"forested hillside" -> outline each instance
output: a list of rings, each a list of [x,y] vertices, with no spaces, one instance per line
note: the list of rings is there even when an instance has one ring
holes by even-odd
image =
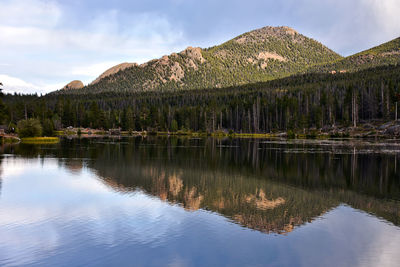
[[[391,41],[367,50],[345,58],[338,60],[334,62],[318,66],[311,67],[307,72],[328,72],[333,73],[348,72],[352,72],[370,68],[379,66],[396,65],[400,63],[400,37]]]
[[[356,126],[362,123],[382,123],[396,119],[400,94],[400,38],[344,59],[319,43],[302,35],[287,27],[266,27],[239,36],[221,45],[205,49],[191,47],[181,52],[142,64],[124,63],[109,69],[91,84],[82,88],[80,81],[75,81],[64,89],[41,97],[34,95],[6,95],[4,99],[7,115],[3,122],[10,128],[20,120],[27,118],[38,118],[42,123],[57,129],[70,126],[102,129],[117,128],[128,131],[177,131],[181,130],[203,132],[225,131],[248,133],[263,133],[277,131],[330,128]],[[397,130],[400,136],[400,126]]]
[[[118,127],[124,130],[176,131],[182,129],[209,132],[220,130],[231,130],[235,132],[256,132],[285,131],[290,129],[317,128],[336,125],[351,126],[357,125],[361,122],[385,121],[394,120],[396,113],[395,109],[400,93],[400,66],[385,66],[353,73],[331,74],[307,74],[294,76],[267,82],[216,89],[184,90],[169,92],[156,91],[144,92],[107,92],[96,94],[47,95],[43,97],[31,96],[15,96],[7,95],[4,100],[8,107],[9,118],[13,123],[25,117],[36,117],[43,121],[50,118],[56,127],[76,126],[108,129]]]
[[[323,64],[338,60],[342,57],[318,42],[300,34],[288,27],[265,27],[260,29],[243,34],[221,45],[205,49],[189,47],[180,53],[176,53],[139,65],[135,64],[125,65],[123,69],[118,66],[107,71],[93,83],[81,89],[71,91],[61,90],[55,93],[62,94],[81,94],[105,92],[135,92],[156,90],[161,91],[166,91],[190,89],[219,88],[266,81],[284,77],[306,71],[311,66]]]

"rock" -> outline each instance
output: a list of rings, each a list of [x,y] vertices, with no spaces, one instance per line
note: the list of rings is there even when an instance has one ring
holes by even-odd
[[[95,84],[97,83],[104,78],[108,77],[109,76],[117,73],[118,72],[134,66],[138,66],[138,64],[134,63],[121,63],[107,70],[103,73],[90,84]]]
[[[386,123],[378,127],[378,130],[385,130],[391,126],[392,126],[392,122],[387,122],[389,123]]]
[[[190,47],[190,46],[185,49],[185,50],[180,53],[185,54],[191,59],[201,62],[199,63],[204,63],[206,60],[203,58],[202,53],[202,49],[198,47]]]
[[[171,68],[171,76],[169,78],[170,81],[176,81],[174,82],[180,81],[184,78],[185,74],[184,70],[182,68],[178,62],[175,62],[173,66]]]
[[[64,86],[63,90],[80,89],[84,87],[84,84],[81,82],[83,81],[75,80],[69,83],[65,86]]]
[[[364,130],[365,129],[375,129],[375,127],[371,124],[367,123],[362,126]]]
[[[282,62],[286,62],[287,60],[286,58],[274,52],[263,51],[265,52],[261,52],[257,55],[257,59],[260,60],[264,60],[266,61],[270,59],[277,60]]]
[[[322,132],[326,133],[331,131],[334,129],[330,126],[326,125],[321,128],[321,132]]]
[[[394,125],[396,126],[392,126],[386,129],[384,133],[388,135],[395,136],[400,136],[400,125]]]
[[[109,134],[112,135],[121,135],[121,131],[118,127],[118,129],[109,129]]]

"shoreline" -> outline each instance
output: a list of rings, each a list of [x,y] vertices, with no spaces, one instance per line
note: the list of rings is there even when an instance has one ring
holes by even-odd
[[[186,130],[184,129],[172,132],[170,131],[147,130],[139,131],[123,131],[119,128],[106,130],[102,129],[78,128],[69,127],[60,131],[56,132],[56,136],[78,136],[79,134],[84,137],[119,136],[182,136],[197,137],[238,138],[275,138],[298,139],[357,139],[400,139],[400,121],[390,121],[383,123],[375,124],[367,123],[361,124],[357,127],[343,126],[333,126],[321,128],[296,129],[283,131],[279,131],[251,133],[236,132],[226,129],[218,130],[211,132]]]
[[[217,132],[211,133],[184,131],[172,132],[156,131],[158,132],[138,131],[130,132],[126,131],[122,131],[118,134],[111,134],[103,131],[101,132],[95,132],[91,134],[84,132],[80,135],[73,133],[60,133],[56,136],[63,137],[77,137],[90,138],[113,137],[130,137],[141,136],[145,137],[150,136],[179,137],[192,137],[203,138],[207,137],[222,138],[240,138],[263,139],[273,139],[278,138],[290,140],[321,140],[336,139],[340,140],[349,139],[354,139],[358,140],[367,139],[376,139],[387,140],[389,139],[400,140],[400,136],[395,136],[379,133],[347,133],[341,134],[317,133],[298,133],[288,134],[287,132],[265,133],[233,133]]]

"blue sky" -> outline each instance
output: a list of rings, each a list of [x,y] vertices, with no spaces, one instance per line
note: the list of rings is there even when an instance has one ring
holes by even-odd
[[[76,79],[82,80],[85,84],[89,83],[109,67],[124,62],[142,62],[181,50],[188,46],[208,47],[221,43],[242,33],[265,26],[289,26],[304,34],[321,42],[342,55],[348,55],[396,38],[400,36],[400,0],[392,0],[235,0],[226,1],[210,0],[147,0],[115,1],[106,0],[0,0],[0,78],[6,92],[44,93],[61,88],[70,81]]]

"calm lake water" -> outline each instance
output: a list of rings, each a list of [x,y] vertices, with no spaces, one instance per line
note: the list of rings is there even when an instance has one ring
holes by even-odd
[[[0,159],[0,266],[400,266],[400,145],[393,142],[386,143],[337,141],[292,141],[239,139],[200,139],[152,138],[141,138],[64,140],[58,145],[18,145],[1,147]]]

